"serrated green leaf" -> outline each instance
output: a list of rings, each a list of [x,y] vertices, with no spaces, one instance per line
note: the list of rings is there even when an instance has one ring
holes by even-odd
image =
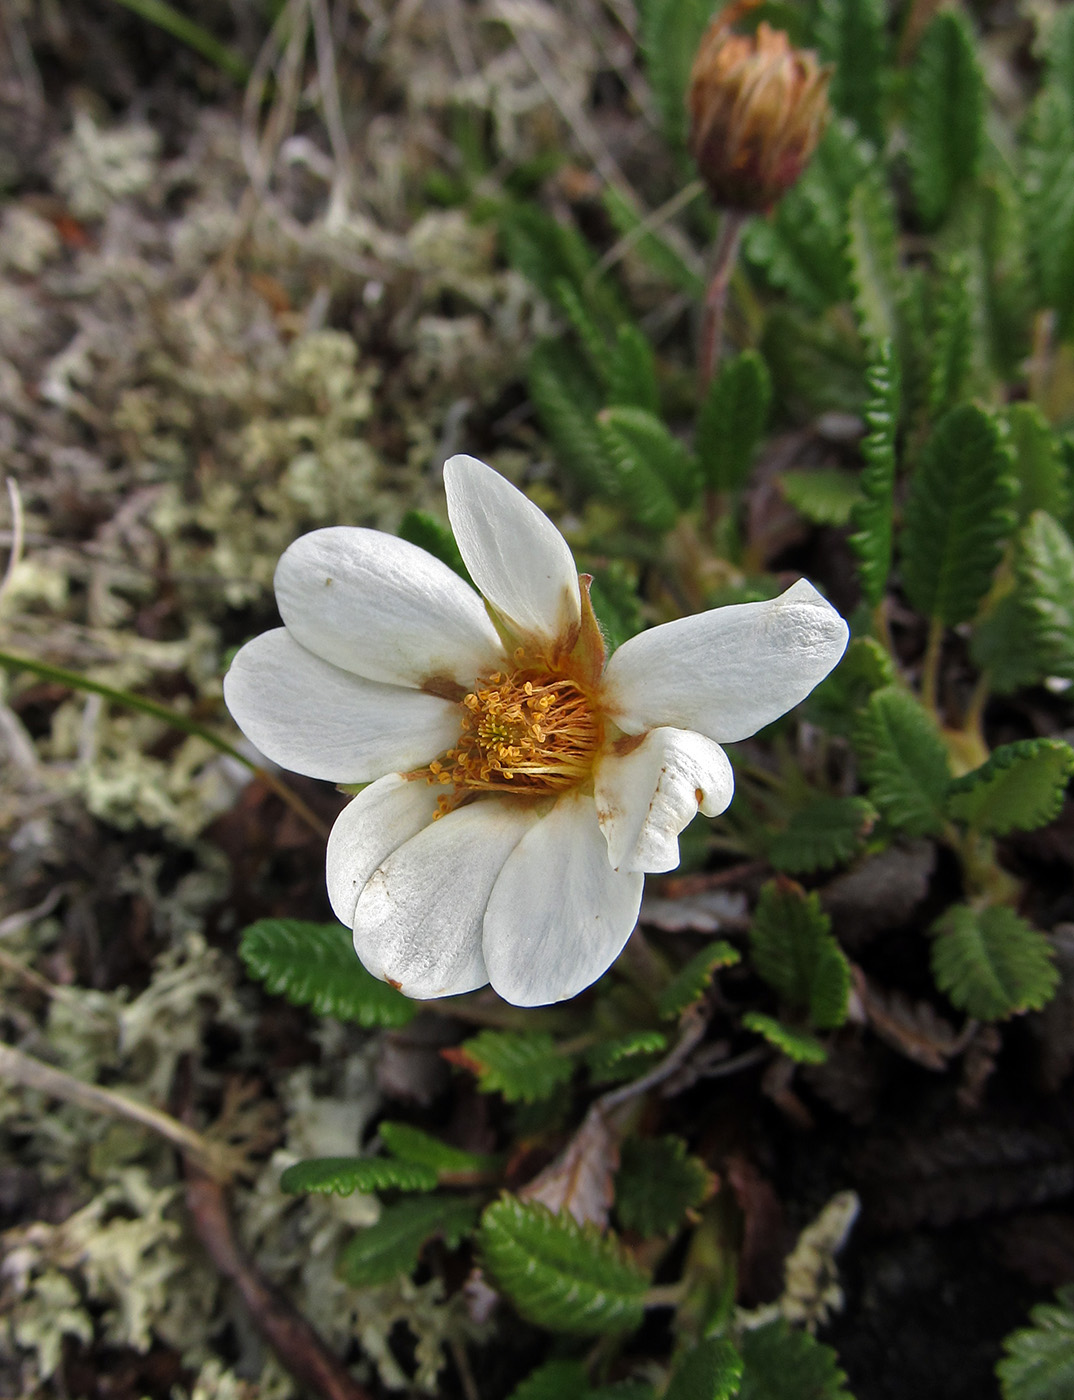
[[[869,799],[891,825],[913,836],[935,835],[943,830],[945,801],[950,781],[947,750],[931,718],[912,695],[893,685],[873,692],[854,726],[853,741],[869,791]]]
[[[673,146],[685,147],[687,136],[686,97],[691,69],[699,44],[712,16],[711,0],[646,0],[640,8],[641,48],[653,93],[663,124],[665,136]]]
[[[1074,545],[1064,529],[1045,512],[1035,511],[1019,536],[1016,558],[1016,569],[1022,602],[1032,620],[1034,638],[1045,674],[1074,679]]]
[[[732,1342],[721,1338],[703,1340],[687,1350],[674,1366],[669,1384],[662,1400],[733,1400],[738,1395],[745,1364]]]
[[[412,1273],[417,1266],[422,1248],[428,1239],[442,1236],[449,1248],[455,1248],[476,1222],[479,1209],[474,1202],[456,1196],[424,1195],[405,1199],[384,1207],[376,1224],[358,1230],[341,1254],[339,1269],[342,1278],[353,1287],[374,1287],[388,1283],[400,1276]]]
[[[982,766],[954,782],[949,790],[947,808],[949,815],[988,835],[1004,835],[1014,830],[1033,830],[1054,820],[1061,809],[1067,785],[1074,771],[1074,748],[1059,739],[1038,738],[1014,742],[997,748]]]
[[[899,330],[898,315],[900,298],[897,233],[894,208],[888,188],[874,175],[858,183],[850,199],[847,223],[847,258],[855,311],[862,336],[873,347],[886,341],[897,343]]]
[[[816,1341],[808,1332],[793,1330],[782,1320],[744,1332],[741,1344],[744,1369],[738,1400],[854,1400],[845,1387],[846,1377],[839,1367],[837,1355],[833,1349]]]
[[[990,415],[973,405],[961,405],[945,415],[929,440],[911,484],[901,541],[904,586],[913,606],[922,614],[952,626],[971,618],[988,590],[1015,520],[1010,506],[1013,498],[1012,453],[1002,440],[998,425]]]
[[[937,419],[963,398],[971,367],[976,329],[969,271],[965,258],[958,256],[948,262],[935,297],[935,310],[932,320],[927,408],[930,418]]]
[[[356,1191],[365,1193],[387,1190],[414,1191],[431,1191],[437,1186],[437,1173],[431,1167],[383,1158],[326,1157],[304,1160],[289,1167],[281,1174],[280,1183],[282,1191],[292,1194],[311,1193],[349,1195]]]
[[[848,524],[855,510],[862,502],[860,479],[856,473],[839,468],[808,468],[781,473],[777,479],[781,492],[790,505],[801,515],[812,523],[839,527]]]
[[[893,547],[893,504],[896,468],[895,446],[900,412],[900,377],[892,341],[885,340],[879,343],[867,371],[868,398],[863,412],[868,432],[861,445],[864,464],[860,476],[861,500],[852,513],[855,532],[848,541],[858,558],[863,598],[874,608],[884,595],[891,568]]]
[[[804,874],[846,863],[859,851],[877,818],[876,810],[862,797],[821,796],[792,814],[786,827],[770,837],[767,851],[768,859],[776,870],[789,874]]]
[[[560,1053],[551,1035],[539,1032],[523,1033],[484,1030],[447,1056],[457,1063],[464,1065],[475,1073],[483,1092],[500,1092],[508,1102],[534,1103],[549,1097],[572,1077],[574,1065],[572,1058]]]
[[[1055,1302],[1036,1305],[1030,1312],[1031,1326],[1014,1331],[1004,1339],[1003,1346],[1007,1355],[996,1364],[996,1374],[1000,1381],[1003,1400],[1068,1400],[1074,1393],[1074,1286],[1066,1285],[1058,1290]]]
[[[806,701],[806,712],[810,720],[833,733],[849,735],[857,722],[859,713],[872,693],[891,684],[895,678],[894,663],[884,647],[874,638],[860,637],[851,640],[840,664],[811,694]]]
[[[748,350],[724,362],[708,389],[700,410],[697,428],[696,451],[702,477],[708,488],[716,490],[738,490],[745,485],[756,448],[765,430],[771,395],[771,382],[765,362],[756,351]]]
[[[1056,520],[1065,520],[1071,508],[1070,480],[1059,442],[1050,425],[1038,406],[1030,402],[1018,402],[1007,407],[1004,414],[1014,455],[1014,471],[1018,489],[1017,510],[1020,519],[1026,520],[1037,510],[1045,511]]]
[[[961,186],[974,178],[979,165],[984,133],[984,79],[977,57],[974,34],[962,12],[945,9],[934,17],[921,39],[910,70],[907,115],[907,149],[911,188],[919,217],[926,228],[935,228],[948,213]]]
[[[1074,43],[1074,16],[1067,6],[1054,17],[1046,53],[1048,68],[1044,84],[1034,103],[1024,145],[1024,184],[1025,222],[1036,285],[1037,304],[1057,310],[1061,334],[1069,335],[1074,321],[1074,74],[1066,57]]]
[[[932,950],[932,971],[937,985],[958,1008],[979,1019],[990,1020],[1041,1008],[1052,998],[1059,979],[1048,939],[1004,905],[979,910],[963,905],[954,907],[936,924],[937,934]]]
[[[428,512],[412,509],[404,514],[398,530],[398,537],[423,549],[445,564],[473,587],[473,583],[450,528]]]
[[[542,427],[553,447],[564,474],[587,494],[594,494],[615,500],[618,477],[608,458],[594,417],[601,407],[602,396],[584,362],[571,347],[561,342],[545,340],[538,343],[531,355],[528,368],[527,387]]]
[[[881,106],[886,54],[885,14],[881,0],[820,0],[816,24],[816,40],[822,57],[835,65],[830,91],[833,106],[856,124],[860,133],[879,147],[884,139]]]
[[[555,1215],[544,1206],[505,1195],[487,1207],[481,1219],[480,1236],[481,1253],[486,1267],[523,1317],[550,1330],[590,1335],[632,1330],[640,1323],[649,1278],[611,1234],[602,1236],[592,1223],[581,1226],[566,1214]]]
[[[667,1039],[661,1032],[653,1030],[639,1030],[598,1044],[586,1053],[586,1062],[593,1079],[597,1081],[615,1080],[634,1077],[645,1070],[652,1059],[667,1050]]]
[[[774,1018],[754,1010],[743,1014],[742,1023],[743,1027],[760,1035],[768,1041],[771,1045],[796,1063],[819,1064],[826,1060],[827,1053],[822,1043],[814,1036],[802,1030],[789,1028]]]
[[[310,1005],[317,1014],[354,1022],[366,1027],[407,1025],[416,1013],[416,1004],[366,971],[355,955],[351,933],[341,925],[313,923],[288,919],[263,919],[243,930],[238,951],[250,975],[263,982],[269,992],[282,994],[298,1006]]]
[[[658,1235],[669,1235],[678,1230],[689,1210],[699,1207],[713,1192],[715,1177],[700,1159],[689,1154],[685,1140],[671,1135],[658,1138],[631,1138],[624,1142],[615,1184],[615,1206],[620,1223],[647,1238]]]
[[[378,1133],[386,1149],[396,1158],[404,1162],[431,1169],[435,1172],[480,1174],[499,1170],[503,1163],[502,1156],[469,1152],[450,1145],[410,1124],[394,1121],[382,1121],[378,1126]]]
[[[609,402],[614,405],[638,407],[658,417],[660,405],[655,356],[651,343],[637,327],[631,324],[623,324],[618,329],[617,338],[610,352],[609,367]]]
[[[789,880],[769,881],[760,892],[749,934],[751,961],[759,974],[787,1004],[807,1011],[812,1025],[820,1030],[840,1026],[846,1017],[850,983],[850,967],[845,955],[830,932],[830,919],[821,909],[817,892],[807,893]]]
[[[660,533],[670,528],[695,497],[697,485],[696,466],[683,444],[673,437],[661,421],[643,410],[611,405],[597,415],[597,427],[606,457],[614,466],[617,494],[633,521],[644,528]]]
[[[687,1007],[699,1001],[710,984],[714,973],[720,967],[732,966],[740,962],[740,955],[736,949],[724,940],[716,940],[694,954],[672,978],[661,992],[658,1003],[658,1009],[661,1019],[668,1020],[678,1019]]]

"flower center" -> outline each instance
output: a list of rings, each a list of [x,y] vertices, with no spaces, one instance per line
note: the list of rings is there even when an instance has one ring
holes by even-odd
[[[454,787],[453,796],[440,798],[441,813],[452,809],[470,792],[498,792],[540,796],[572,788],[590,777],[603,732],[603,724],[589,692],[572,677],[549,672],[548,666],[533,662],[522,653],[516,653],[516,669],[483,676],[462,700],[461,733],[455,746],[426,770],[427,780]]]

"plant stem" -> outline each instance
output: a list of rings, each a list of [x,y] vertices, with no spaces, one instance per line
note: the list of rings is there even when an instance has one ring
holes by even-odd
[[[706,295],[699,356],[699,398],[703,396],[718,366],[721,354],[723,325],[727,294],[742,233],[748,214],[740,210],[725,210],[714,254],[711,276]]]

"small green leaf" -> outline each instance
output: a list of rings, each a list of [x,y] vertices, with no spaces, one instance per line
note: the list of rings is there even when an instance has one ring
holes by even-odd
[[[869,802],[859,797],[821,796],[792,814],[785,829],[770,836],[767,855],[774,869],[790,874],[804,874],[846,863],[859,851],[876,820],[878,814]]]
[[[348,1195],[357,1190],[364,1193],[388,1190],[413,1191],[431,1191],[437,1186],[437,1172],[430,1167],[384,1158],[327,1157],[306,1160],[294,1164],[283,1172],[280,1179],[281,1190],[290,1194],[313,1193]]]
[[[1061,453],[1059,441],[1041,410],[1036,404],[1027,401],[1010,404],[1004,412],[1014,453],[1015,475],[1018,487],[1017,511],[1021,520],[1028,519],[1034,511],[1043,510],[1057,520],[1066,519],[1071,507],[1068,470]]]
[[[907,148],[911,187],[919,216],[926,229],[938,226],[950,210],[960,187],[976,176],[984,138],[984,79],[977,57],[975,39],[968,22],[961,12],[945,9],[934,17],[921,39],[910,71],[907,114]]]
[[[662,1020],[677,1020],[687,1008],[701,999],[711,982],[713,974],[718,968],[732,966],[740,962],[740,955],[734,947],[725,941],[718,939],[695,953],[671,979],[660,994],[658,1008]]]
[[[480,1241],[484,1264],[524,1318],[549,1330],[595,1335],[632,1330],[641,1322],[644,1296],[650,1282],[647,1274],[630,1258],[613,1235],[602,1235],[592,1223],[581,1226],[568,1215],[555,1215],[544,1206],[505,1195],[487,1207],[481,1220]]]
[[[410,1124],[394,1121],[382,1121],[378,1126],[378,1133],[386,1149],[396,1158],[439,1173],[472,1173],[479,1174],[501,1170],[503,1163],[502,1156],[473,1153],[451,1146]]]
[[[1059,739],[1039,738],[1014,742],[997,748],[982,766],[952,783],[946,803],[949,815],[988,835],[1004,835],[1014,830],[1033,830],[1054,820],[1061,809],[1067,785],[1074,771],[1074,748]]]
[[[848,524],[857,508],[862,504],[862,493],[859,475],[839,468],[796,469],[780,474],[777,479],[783,496],[797,512],[812,523],[839,527]]]
[[[637,1232],[646,1238],[659,1235],[670,1235],[680,1228],[688,1211],[699,1207],[713,1192],[715,1177],[700,1159],[689,1154],[685,1140],[672,1136],[655,1138],[630,1138],[624,1143],[615,1185],[616,1212],[622,1225]]]
[[[816,24],[816,41],[822,57],[835,65],[830,91],[833,107],[854,121],[860,133],[879,147],[883,141],[881,105],[886,53],[886,19],[882,0],[820,0]]]
[[[676,1362],[663,1400],[733,1400],[738,1395],[743,1372],[743,1360],[731,1341],[721,1338],[709,1338],[686,1350]]]
[[[1015,520],[1010,507],[1014,491],[1011,450],[1003,443],[996,420],[974,405],[962,405],[946,414],[929,440],[911,484],[902,538],[903,580],[909,599],[918,612],[952,626],[971,618],[988,590]]]
[[[784,1320],[780,1320],[743,1333],[741,1345],[744,1369],[738,1400],[853,1400],[845,1387],[846,1375],[839,1368],[837,1355],[833,1349],[816,1341],[808,1332],[791,1329]]]
[[[484,1030],[446,1055],[454,1062],[471,1069],[477,1076],[482,1092],[500,1092],[508,1102],[533,1103],[548,1098],[559,1088],[569,1081],[573,1073],[574,1063],[570,1057],[560,1053],[551,1035],[539,1032],[523,1033]]]
[[[405,1199],[383,1207],[376,1223],[357,1231],[342,1253],[339,1266],[341,1276],[351,1286],[361,1288],[383,1285],[402,1275],[411,1274],[417,1265],[423,1245],[434,1236],[443,1237],[449,1248],[455,1248],[476,1223],[478,1208],[474,1202],[455,1196],[424,1195]]]
[[[765,430],[771,396],[771,382],[765,362],[756,351],[746,350],[723,364],[708,389],[698,417],[696,449],[702,477],[708,488],[716,490],[739,490],[745,485],[756,448]]]
[[[388,1026],[397,1027],[408,1024],[416,1013],[416,1004],[366,971],[354,953],[351,933],[341,925],[313,923],[288,919],[263,919],[244,929],[238,951],[250,975],[263,982],[269,992],[283,994],[296,1005],[310,1005],[317,1014],[352,1021],[366,1027]]]
[[[954,907],[935,925],[938,933],[932,948],[932,971],[937,984],[955,1006],[980,1019],[992,1020],[1043,1007],[1051,998],[1059,981],[1048,939],[1004,905],[979,910],[963,905]]]
[[[1045,674],[1074,679],[1074,546],[1065,530],[1043,511],[1035,511],[1019,536],[1016,566],[1021,598],[1033,622],[1033,632]]]
[[[1030,1312],[1031,1326],[1014,1331],[1004,1339],[1003,1346],[1007,1355],[997,1363],[996,1372],[1000,1381],[1003,1400],[1068,1400],[1074,1393],[1074,1285],[1068,1284],[1058,1290],[1055,1302],[1036,1305]]]
[[[599,1044],[586,1053],[586,1062],[593,1080],[604,1081],[632,1078],[645,1071],[652,1060],[667,1050],[667,1037],[660,1032],[653,1030],[638,1030]]]
[[[609,380],[609,401],[614,405],[638,407],[658,417],[660,410],[660,400],[655,358],[651,343],[635,325],[625,323],[618,328],[617,339],[610,353],[608,376]]]
[[[860,181],[850,198],[847,229],[847,257],[855,310],[863,337],[873,348],[884,342],[896,343],[898,338],[898,311],[900,296],[897,235],[894,208],[888,188],[875,175]]]
[[[870,800],[890,824],[912,836],[936,835],[943,830],[945,801],[950,781],[947,750],[932,720],[913,696],[897,687],[889,686],[872,693],[854,728],[853,740],[868,787]]]
[[[771,1045],[796,1063],[819,1064],[826,1060],[827,1053],[822,1043],[814,1036],[802,1030],[789,1028],[774,1018],[754,1010],[744,1013],[742,1020],[743,1027],[760,1035],[768,1041]]]
[[[444,563],[473,586],[473,582],[466,567],[451,530],[434,516],[424,511],[412,509],[405,513],[399,526],[398,534],[400,538],[418,546]]]
[[[891,657],[875,638],[859,637],[851,640],[840,664],[812,693],[806,701],[806,711],[811,721],[834,733],[849,735],[857,722],[859,712],[874,692],[891,684],[896,677]]]
[[[807,1011],[813,1027],[826,1030],[841,1025],[846,1017],[850,983],[850,968],[844,953],[830,933],[830,919],[821,909],[817,892],[807,893],[787,879],[768,882],[760,892],[749,935],[751,959],[758,973],[790,1005]]]
[[[850,543],[859,560],[859,570],[864,600],[874,608],[884,595],[891,568],[893,541],[893,503],[896,469],[896,440],[900,411],[900,379],[892,341],[884,340],[878,344],[867,372],[868,396],[864,411],[868,432],[861,445],[864,464],[860,478],[862,499],[852,513],[856,532],[850,537]]]
[[[686,448],[658,418],[642,409],[611,406],[597,414],[597,428],[606,456],[614,465],[617,495],[636,524],[658,533],[669,529],[696,497],[698,483],[696,465]]]

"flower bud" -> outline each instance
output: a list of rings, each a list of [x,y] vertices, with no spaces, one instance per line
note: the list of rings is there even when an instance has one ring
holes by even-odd
[[[760,0],[740,0],[721,11],[703,37],[693,65],[688,100],[690,119],[690,150],[716,205],[750,212],[766,210],[795,183],[815,149],[827,116],[828,71],[819,65],[814,53],[793,49],[786,34],[761,21],[754,35],[732,33],[732,25]]]

